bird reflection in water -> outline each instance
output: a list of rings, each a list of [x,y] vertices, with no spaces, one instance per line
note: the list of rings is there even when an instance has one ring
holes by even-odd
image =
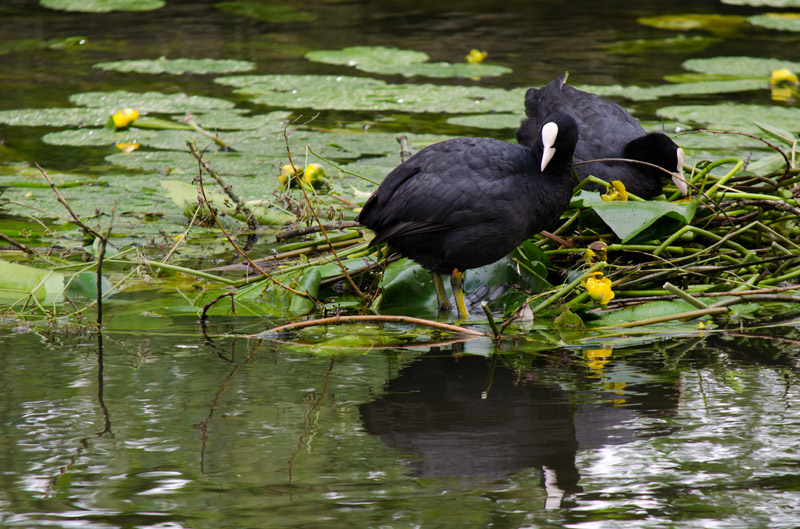
[[[360,405],[360,414],[365,430],[393,448],[417,456],[410,461],[411,474],[420,477],[453,478],[470,478],[489,482],[528,468],[536,468],[542,471],[542,485],[547,492],[546,508],[563,507],[563,497],[581,491],[575,454],[580,450],[630,442],[644,435],[624,426],[638,415],[669,412],[677,406],[678,390],[675,386],[633,384],[629,389],[626,405],[620,406],[620,395],[598,389],[595,375],[590,372],[588,378],[574,372],[577,389],[568,390],[557,384],[536,380],[544,377],[534,368],[522,376],[501,359],[467,355],[452,355],[433,349],[403,369],[398,376],[387,383],[385,394],[371,402]],[[667,431],[648,431],[646,435],[663,434]]]

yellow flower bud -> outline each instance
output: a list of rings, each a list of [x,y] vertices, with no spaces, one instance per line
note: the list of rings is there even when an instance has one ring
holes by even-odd
[[[138,149],[140,145],[136,140],[132,142],[128,142],[116,143],[116,147],[121,150],[126,154],[130,153]]]
[[[137,120],[139,116],[139,112],[136,109],[127,108],[114,114],[112,117],[115,129],[117,130],[128,127]]]
[[[470,64],[474,64],[479,63],[486,59],[488,57],[488,53],[485,51],[481,51],[476,49],[472,49],[465,57],[465,61]]]
[[[782,68],[773,71],[771,75],[770,82],[771,84],[788,83],[798,83],[798,76],[786,68]]]
[[[621,181],[615,180],[607,184],[606,193],[601,195],[601,199],[605,201],[628,201],[628,194],[624,185]]]

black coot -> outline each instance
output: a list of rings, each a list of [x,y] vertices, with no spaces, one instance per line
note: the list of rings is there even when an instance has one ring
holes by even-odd
[[[580,138],[575,150],[575,162],[605,158],[620,158],[633,159],[654,164],[674,174],[672,180],[685,196],[687,187],[682,175],[684,153],[670,138],[660,133],[647,134],[636,119],[620,106],[611,101],[566,85],[566,73],[540,89],[532,88],[526,92],[525,105],[527,117],[516,132],[519,144],[530,145],[536,142],[538,136],[539,122],[546,116],[554,112],[562,112],[572,116],[578,124]],[[628,191],[644,199],[649,199],[661,193],[664,172],[656,168],[640,164],[627,162],[598,162],[575,166],[582,179],[591,174],[605,181],[620,180]],[[597,186],[588,185],[586,189],[597,189]]]
[[[489,138],[461,138],[444,141],[424,148],[392,171],[368,200],[356,220],[376,233],[370,245],[386,241],[402,254],[416,261],[432,272],[441,309],[449,307],[440,274],[450,274],[460,319],[466,319],[467,313],[463,298],[463,271],[491,263],[505,256],[523,241],[555,222],[568,205],[575,183],[571,171],[571,163],[578,136],[578,126],[573,118],[563,113],[555,113],[546,118],[537,133],[541,139],[524,146]]]

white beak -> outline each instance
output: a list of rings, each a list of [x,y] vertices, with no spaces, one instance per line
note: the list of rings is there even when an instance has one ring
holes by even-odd
[[[677,150],[677,171],[673,174],[672,179],[678,189],[685,197],[688,193],[687,183],[683,175],[684,151],[679,147]]]
[[[553,146],[556,140],[558,133],[558,127],[556,123],[552,122],[548,122],[542,127],[541,138],[543,146],[543,150],[541,164],[541,171],[544,171],[546,167],[555,154],[556,150]]]

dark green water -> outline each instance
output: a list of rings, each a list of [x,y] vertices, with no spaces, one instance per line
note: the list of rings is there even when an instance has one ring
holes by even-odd
[[[524,341],[506,341],[497,352],[488,340],[412,347],[322,347],[301,339],[264,342],[239,336],[271,327],[274,322],[244,318],[212,320],[205,337],[194,316],[168,318],[134,309],[148,294],[128,294],[108,304],[108,331],[99,337],[0,321],[0,523],[9,527],[168,528],[271,527],[300,528],[562,527],[794,528],[800,526],[800,391],[798,387],[798,323],[789,322],[778,330],[756,328],[745,319],[742,331],[712,332],[690,341],[680,337],[608,350],[557,347],[542,352]],[[106,73],[90,68],[95,62],[145,57],[237,58],[255,61],[258,73],[327,73],[341,70],[303,60],[305,51],[357,45],[382,45],[427,51],[434,60],[458,61],[473,47],[489,50],[491,61],[514,68],[513,74],[480,82],[487,86],[518,87],[542,84],[566,69],[581,83],[652,85],[694,56],[748,55],[800,60],[800,38],[756,28],[726,35],[703,51],[655,50],[613,55],[604,46],[623,40],[666,38],[676,33],[637,25],[637,16],[686,12],[752,15],[759,10],[710,2],[503,2],[310,1],[299,6],[318,16],[314,23],[275,24],[220,12],[207,2],[169,2],[163,10],[141,13],[79,14],[46,10],[33,1],[7,0],[0,5],[0,42],[85,36],[90,44],[79,50],[14,51],[0,54],[0,109],[67,106],[69,94],[92,90],[162,90],[231,98],[230,91],[204,76],[152,76]],[[40,129],[0,126],[0,163],[36,160],[60,170],[99,172],[105,153],[42,145]],[[363,346],[364,336],[405,338],[408,330],[398,326],[351,329]],[[415,131],[441,132],[441,117],[419,114],[401,125]],[[766,94],[743,94],[674,99],[674,103],[725,100],[750,102]],[[322,125],[371,118],[370,113],[329,112],[319,118]],[[647,119],[651,103],[632,105]]]

